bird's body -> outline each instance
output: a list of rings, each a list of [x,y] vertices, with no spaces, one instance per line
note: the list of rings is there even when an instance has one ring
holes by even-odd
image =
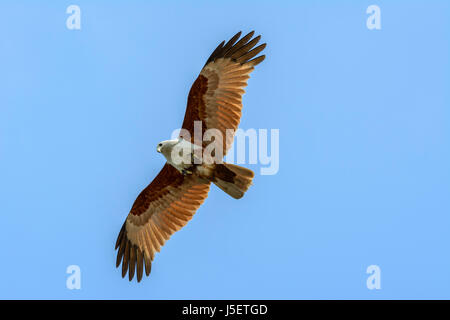
[[[264,55],[253,58],[265,48],[265,44],[255,47],[261,36],[253,38],[253,31],[240,39],[240,31],[226,43],[222,42],[212,53],[189,92],[187,108],[182,128],[188,135],[180,135],[179,139],[163,141],[157,145],[157,150],[168,160],[156,178],[139,195],[134,203],[128,216],[120,231],[116,244],[117,253],[117,267],[122,263],[122,276],[124,277],[128,270],[130,282],[136,271],[138,283],[142,278],[144,269],[147,275],[150,275],[151,265],[155,255],[169,238],[189,221],[206,198],[212,182],[235,199],[241,198],[250,186],[254,175],[252,171],[243,167],[222,162],[222,158],[231,145],[234,136],[228,134],[230,130],[234,133],[238,126],[241,116],[243,88],[247,85],[246,81],[256,65],[264,60]],[[215,133],[213,149],[206,142],[194,140],[194,128],[197,122],[201,124],[202,136],[210,129]]]
[[[201,151],[202,147],[194,144],[181,138],[173,140],[168,140],[160,142],[157,147],[157,152],[160,152],[166,159],[168,163],[178,170],[181,174],[191,174],[194,167],[194,159],[196,151]]]
[[[160,142],[157,147],[157,151],[163,154],[169,164],[176,169],[183,175],[191,175],[206,182],[212,182],[236,199],[241,198],[250,185],[254,174],[251,170],[229,164],[223,163],[221,160],[217,162],[211,161],[212,157],[208,157],[209,161],[201,159],[206,156],[202,147],[185,140],[181,138],[174,140],[168,140]],[[247,177],[247,181],[243,182],[242,186],[237,187],[233,180],[242,176]]]

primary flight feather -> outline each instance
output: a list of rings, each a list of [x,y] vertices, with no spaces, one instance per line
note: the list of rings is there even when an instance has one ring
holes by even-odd
[[[208,129],[216,129],[223,138],[214,140],[219,155],[224,156],[232,142],[234,136],[226,133],[236,131],[240,121],[242,106],[242,97],[250,74],[256,65],[264,60],[264,55],[257,56],[267,44],[256,46],[261,36],[253,37],[254,30],[240,39],[241,31],[232,37],[227,43],[223,42],[214,50],[192,86],[188,96],[187,107],[182,127],[189,135],[180,135],[179,139],[164,141],[158,144],[157,151],[163,154],[167,161],[155,179],[137,197],[120,231],[116,242],[117,256],[117,268],[122,262],[122,278],[128,272],[130,282],[136,273],[138,282],[142,280],[144,269],[147,276],[150,274],[152,262],[156,254],[173,233],[182,228],[193,216],[196,211],[207,197],[211,182],[236,199],[241,198],[250,186],[254,173],[246,168],[222,162],[196,162],[195,152],[204,150],[206,146],[204,142],[196,142],[195,137],[195,123],[201,124],[202,135]],[[174,149],[186,145],[190,147],[190,162],[174,161]]]

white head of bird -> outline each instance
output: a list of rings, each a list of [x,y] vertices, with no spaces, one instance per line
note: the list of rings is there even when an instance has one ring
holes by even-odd
[[[158,144],[156,149],[158,153],[162,153],[167,158],[166,154],[170,155],[171,150],[172,152],[173,147],[179,143],[179,139],[175,139],[173,140],[168,140],[162,141]]]
[[[193,163],[192,161],[193,157],[194,150],[202,147],[194,145],[190,142],[183,139],[180,137],[177,139],[171,140],[167,140],[160,142],[157,146],[157,152],[163,154],[169,164],[173,165],[177,169],[181,172],[187,168],[191,167]]]

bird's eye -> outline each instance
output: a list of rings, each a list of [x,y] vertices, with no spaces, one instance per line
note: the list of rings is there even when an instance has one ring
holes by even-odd
[[[161,147],[162,145],[162,143],[159,143],[158,146]]]

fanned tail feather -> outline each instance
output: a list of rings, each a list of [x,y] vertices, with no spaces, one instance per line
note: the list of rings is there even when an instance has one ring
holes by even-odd
[[[237,199],[241,199],[252,183],[252,180],[254,176],[254,172],[247,168],[227,163],[221,164],[216,164],[214,169],[212,182],[225,192],[234,198]]]

